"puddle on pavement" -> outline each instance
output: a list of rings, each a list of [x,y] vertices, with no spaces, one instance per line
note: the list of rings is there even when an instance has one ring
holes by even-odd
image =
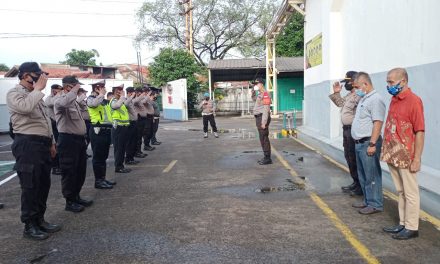
[[[287,183],[282,186],[277,186],[279,187],[273,186],[266,186],[258,188],[254,191],[257,193],[264,193],[277,192],[294,191],[301,190],[305,190],[305,184],[296,182],[291,179],[286,179]],[[305,180],[305,177],[299,177],[303,180]]]

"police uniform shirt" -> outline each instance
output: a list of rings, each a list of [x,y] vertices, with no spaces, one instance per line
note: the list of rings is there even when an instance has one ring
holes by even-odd
[[[138,117],[138,113],[136,109],[136,108],[139,104],[143,98],[141,97],[135,97],[128,101],[128,99],[125,103],[126,106],[129,114],[129,117],[130,121],[137,121]]]
[[[207,100],[203,100],[199,105],[199,108],[202,109],[202,115],[209,115],[213,114],[215,110],[213,101],[211,100],[205,101]]]
[[[121,108],[123,104],[125,104],[126,101],[129,100],[131,101],[131,98],[129,99],[126,98],[121,96],[119,99],[119,100],[115,98],[110,102],[110,107],[114,110],[120,109]]]
[[[255,101],[254,109],[253,110],[253,114],[256,115],[262,114],[262,124],[266,125],[270,112],[270,102],[269,104],[265,104],[263,98],[264,100],[264,96],[268,96],[270,100],[270,98],[269,93],[265,91],[264,93],[259,92],[258,96],[253,96],[253,98]]]
[[[54,96],[53,94],[49,95],[44,101],[46,106],[46,112],[49,118],[55,121],[54,106],[54,102],[59,95],[59,92],[58,94]]]
[[[55,111],[55,116],[57,124],[57,128],[60,133],[65,133],[79,135],[86,135],[86,128],[84,120],[81,114],[80,108],[76,100],[79,87],[78,88],[74,88],[68,93],[63,92],[55,101],[54,109]]]
[[[134,105],[137,113],[142,117],[146,117],[147,115],[147,110],[145,104],[147,102],[147,98],[142,96],[140,101],[136,106],[136,104]]]
[[[44,97],[44,93],[36,89],[31,91],[19,84],[14,88],[10,89],[7,94],[7,103],[9,111],[11,115],[11,120],[14,133],[19,134],[44,136],[53,139],[51,122],[45,111],[45,105],[42,99]]]
[[[144,104],[146,108],[146,111],[148,115],[154,115],[154,111],[153,102],[149,97],[150,96],[146,96],[146,100],[145,100]]]
[[[102,104],[102,103],[104,100],[104,95],[100,94],[97,96],[92,95],[87,98],[87,106],[91,108],[95,108]]]
[[[337,93],[330,94],[329,97],[333,102],[336,106],[341,107],[341,121],[343,125],[350,125],[354,122],[353,121],[356,111],[357,106],[361,98],[355,94],[357,93],[351,92],[344,97],[343,98],[339,92]]]
[[[85,99],[86,99],[86,95],[84,94],[83,94],[78,97],[77,98],[76,100],[79,106],[81,113],[82,116],[84,120],[90,120],[90,116],[88,112],[87,103]]]
[[[155,101],[153,101],[154,114],[154,118],[157,119],[159,119],[160,115],[160,111],[158,103]]]

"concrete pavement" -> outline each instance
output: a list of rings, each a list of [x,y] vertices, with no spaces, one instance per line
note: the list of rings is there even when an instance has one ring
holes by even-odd
[[[217,118],[218,127],[222,130],[219,140],[211,136],[203,140],[200,119],[182,123],[163,121],[157,138],[164,142],[128,174],[114,174],[112,159],[108,163],[109,178],[115,179],[118,183],[113,190],[97,190],[93,188],[93,175],[89,161],[88,173],[82,196],[94,199],[95,204],[78,215],[64,211],[64,203],[60,191],[60,177],[52,175],[52,186],[48,203],[47,220],[63,224],[63,230],[43,242],[33,242],[21,238],[22,225],[19,221],[20,188],[16,177],[0,187],[0,201],[7,205],[0,212],[0,263],[368,263],[438,263],[440,258],[440,231],[429,222],[421,221],[419,238],[408,241],[396,241],[380,230],[397,222],[397,203],[390,199],[385,199],[385,212],[369,216],[361,216],[350,204],[358,199],[341,193],[340,186],[351,183],[348,174],[315,152],[289,138],[270,139],[279,156],[273,156],[274,164],[262,167],[255,162],[262,156],[253,119],[231,118]],[[1,160],[12,160],[10,154],[5,146],[0,152]],[[271,126],[275,132],[282,126],[281,122],[275,120]],[[305,180],[305,189],[294,182]],[[1,145],[7,144],[7,139],[0,138]],[[326,212],[322,203],[327,206]]]

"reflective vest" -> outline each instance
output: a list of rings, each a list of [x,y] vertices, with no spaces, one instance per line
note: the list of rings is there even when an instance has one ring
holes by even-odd
[[[128,110],[124,104],[118,109],[115,109],[111,108],[111,104],[113,101],[117,101],[117,99],[113,98],[109,105],[111,110],[111,115],[113,120],[114,126],[115,124],[118,126],[128,126],[130,123]]]
[[[94,125],[99,124],[97,123],[104,125],[112,125],[112,116],[111,112],[110,107],[108,104],[104,105],[100,104],[100,105],[94,108],[90,107],[88,107],[88,111],[90,116],[91,123]]]

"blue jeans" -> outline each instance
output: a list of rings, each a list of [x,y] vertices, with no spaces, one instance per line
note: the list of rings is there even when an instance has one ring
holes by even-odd
[[[379,210],[383,210],[383,204],[382,181],[382,172],[379,161],[380,157],[382,143],[382,139],[380,136],[376,143],[376,151],[374,155],[368,157],[367,151],[369,140],[363,143],[359,143],[355,145],[357,168],[358,174],[361,187],[364,194],[364,201],[366,205],[375,208]]]

